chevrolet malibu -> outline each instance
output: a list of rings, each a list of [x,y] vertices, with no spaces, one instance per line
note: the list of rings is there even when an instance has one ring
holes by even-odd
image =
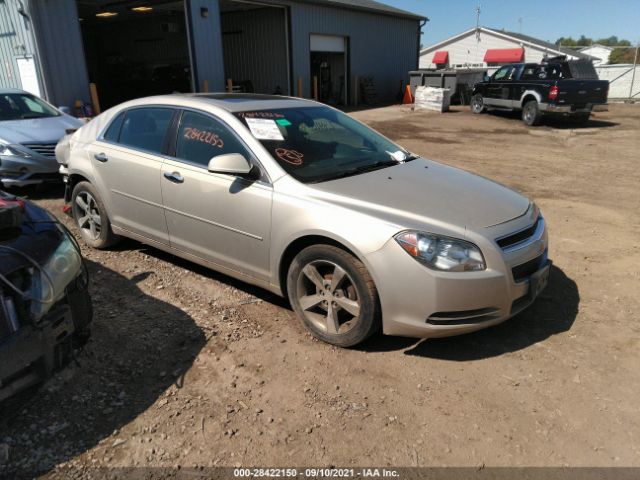
[[[520,194],[484,178],[416,156],[351,117],[324,105],[302,99],[254,95],[209,94],[160,96],[130,101],[107,111],[59,143],[56,152],[67,187],[66,198],[83,240],[94,248],[107,248],[123,235],[287,297],[305,327],[318,339],[343,347],[357,345],[380,329],[386,334],[427,338],[467,333],[501,323],[529,306],[546,286],[550,269],[545,222],[537,206]]]

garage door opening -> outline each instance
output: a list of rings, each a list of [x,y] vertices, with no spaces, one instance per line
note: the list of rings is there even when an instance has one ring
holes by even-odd
[[[348,97],[346,80],[348,67],[347,63],[348,57],[347,53],[348,45],[347,38],[342,36],[310,35],[310,57],[312,88],[313,93],[317,87],[318,100],[323,103],[335,105],[346,105]]]
[[[188,40],[183,1],[115,1],[77,0],[89,80],[96,84],[101,105],[103,109],[133,98],[176,92],[191,92],[192,84]]]
[[[220,11],[225,78],[232,80],[234,92],[291,95],[291,81],[289,55],[288,12],[286,7],[276,7],[255,2],[220,0]]]

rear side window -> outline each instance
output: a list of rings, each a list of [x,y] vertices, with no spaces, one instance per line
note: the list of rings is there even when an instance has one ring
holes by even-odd
[[[225,154],[238,153],[249,159],[253,158],[244,145],[229,129],[225,124],[211,117],[193,112],[185,111],[181,120],[176,145],[176,158],[187,161],[206,168],[213,157]]]
[[[112,122],[103,136],[104,140],[115,143],[119,142],[118,141],[125,114],[122,111]]]
[[[173,114],[173,110],[168,108],[140,108],[128,110],[125,114],[120,133],[119,140],[120,144],[154,153],[162,153],[165,137]]]

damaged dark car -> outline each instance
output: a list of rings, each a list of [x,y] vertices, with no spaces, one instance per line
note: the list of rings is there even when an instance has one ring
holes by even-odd
[[[88,289],[88,275],[78,244],[65,227],[44,209],[0,191],[0,403],[21,391],[40,383],[75,357],[74,353],[89,340],[92,307]]]

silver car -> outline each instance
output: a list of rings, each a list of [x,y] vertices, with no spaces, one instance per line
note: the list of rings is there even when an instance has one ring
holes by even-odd
[[[52,181],[60,181],[60,177],[54,151],[57,143],[65,134],[67,129],[76,129],[82,126],[83,122],[58,110],[43,100],[27,92],[15,89],[0,89],[0,186],[23,186]]]
[[[57,151],[75,221],[85,242],[96,248],[107,248],[121,236],[130,237],[287,297],[306,328],[323,341],[343,347],[356,345],[380,329],[386,334],[419,337],[440,337],[470,332],[501,323],[530,305],[547,284],[550,269],[545,222],[537,206],[519,194],[490,180],[416,156],[340,111],[318,103],[295,98],[248,95],[205,94],[160,96],[130,101],[105,112],[59,144]]]

